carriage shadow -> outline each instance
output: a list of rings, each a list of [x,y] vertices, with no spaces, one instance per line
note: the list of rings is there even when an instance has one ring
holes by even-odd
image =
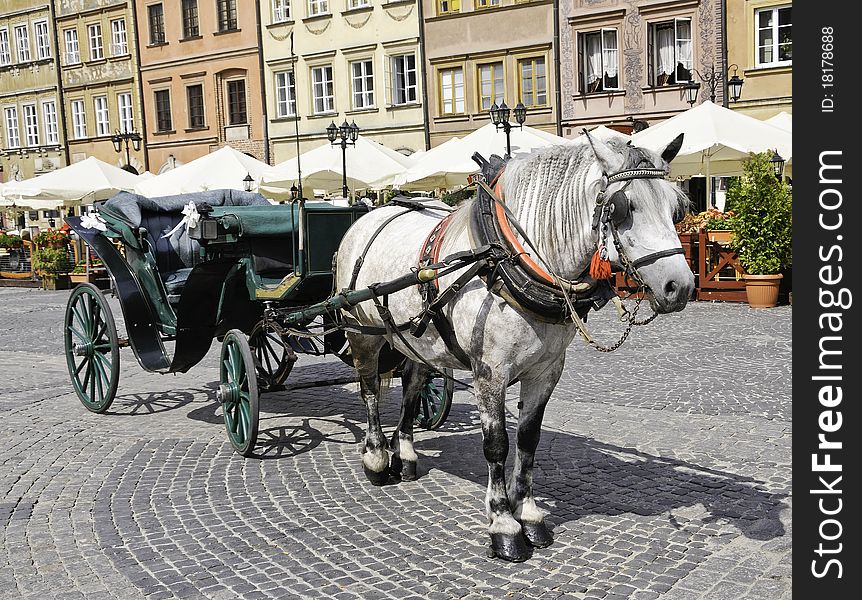
[[[202,401],[197,397],[202,393],[207,394],[207,402],[215,398],[215,390],[199,389],[197,390],[183,390],[157,391],[118,395],[115,398],[106,414],[117,416],[142,416],[182,409],[192,403]]]

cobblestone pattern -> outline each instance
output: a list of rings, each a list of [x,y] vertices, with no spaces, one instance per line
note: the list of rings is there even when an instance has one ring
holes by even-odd
[[[756,311],[740,305],[699,303],[637,331],[617,354],[599,355],[576,342],[569,352],[566,372],[547,412],[535,473],[537,500],[549,513],[556,540],[525,563],[508,564],[486,558],[483,507],[486,478],[477,413],[468,390],[459,390],[448,421],[439,432],[417,434],[420,480],[377,488],[364,481],[358,453],[365,420],[350,369],[330,358],[301,357],[284,391],[263,396],[259,457],[244,460],[230,450],[215,400],[217,349],[186,375],[160,376],[144,373],[125,349],[119,395],[108,415],[88,414],[69,390],[59,330],[66,293],[0,288],[0,373],[3,446],[0,458],[0,598],[384,598],[775,599],[790,598],[790,324],[790,308]],[[588,323],[604,341],[619,333],[608,310]],[[397,379],[382,414],[388,432],[396,422],[400,390]],[[507,408],[516,411],[517,388],[511,388]]]

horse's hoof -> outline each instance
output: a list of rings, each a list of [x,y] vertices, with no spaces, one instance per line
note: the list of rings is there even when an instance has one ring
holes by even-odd
[[[364,471],[366,476],[371,483],[376,486],[381,486],[385,485],[388,481],[389,477],[389,470],[385,468],[382,472],[377,472],[370,469],[367,466],[363,465]]]
[[[399,456],[397,454],[393,454],[391,458],[389,468],[389,472],[392,477],[396,479],[402,479],[403,463]]]
[[[403,481],[413,481],[417,479],[417,461],[404,461],[400,473]]]
[[[553,542],[553,535],[543,521],[535,522],[525,522],[521,523],[524,536],[528,544],[535,548],[544,548],[550,546]]]
[[[491,541],[490,556],[513,562],[523,562],[529,558],[529,549],[523,535],[520,533],[515,534],[491,533]]]

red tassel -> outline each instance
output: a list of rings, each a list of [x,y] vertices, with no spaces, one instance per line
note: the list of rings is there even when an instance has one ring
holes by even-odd
[[[594,280],[600,280],[609,279],[612,274],[612,270],[610,261],[606,259],[601,259],[600,253],[600,249],[594,253],[591,261],[589,274]]]

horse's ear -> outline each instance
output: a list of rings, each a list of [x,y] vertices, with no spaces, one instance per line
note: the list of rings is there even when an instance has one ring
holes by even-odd
[[[680,133],[676,138],[669,143],[661,153],[661,157],[665,162],[670,163],[677,155],[681,148],[683,142],[684,134]]]
[[[601,140],[592,136],[585,130],[584,132],[602,170],[606,174],[615,172],[619,167],[620,157],[613,149]]]

